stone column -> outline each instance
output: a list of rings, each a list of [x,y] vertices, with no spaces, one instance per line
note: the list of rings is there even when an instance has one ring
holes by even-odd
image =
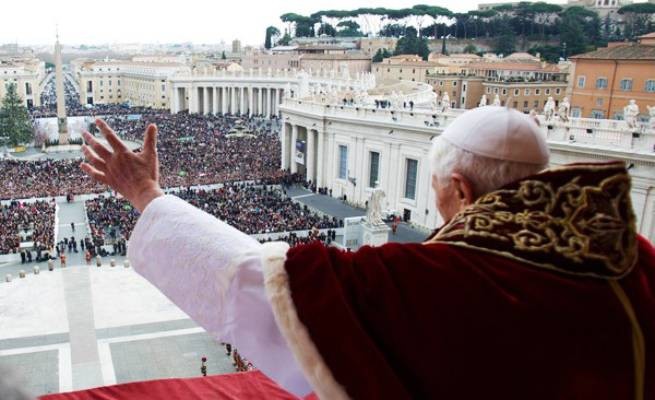
[[[179,112],[179,89],[174,87],[173,88],[173,100],[171,103],[170,107],[170,111],[173,115]]]
[[[285,170],[288,169],[288,158],[287,160],[289,141],[287,137],[288,135],[288,124],[283,122],[283,127],[280,133],[281,149],[281,169]]]
[[[298,126],[294,124],[293,126],[292,124],[292,130],[290,148],[290,167],[291,173],[296,173],[297,171],[297,164],[295,160],[296,146],[297,139],[298,135]]]
[[[271,94],[271,89],[269,89],[267,88],[265,94],[266,92],[266,117],[270,117],[272,114]]]
[[[218,109],[219,111],[218,104],[218,89],[215,85],[213,88],[213,103],[212,112],[214,115],[218,114]]]
[[[307,129],[306,158],[305,156],[306,166],[306,180],[308,181],[310,180],[315,183],[316,182],[314,165],[315,159],[315,154],[314,145],[315,147],[314,132],[316,132],[312,129]]]
[[[227,112],[227,87],[223,86],[221,88],[221,94],[222,92],[221,99],[221,106],[222,114],[226,114]]]
[[[241,100],[239,100],[239,110],[243,115],[246,111],[246,88],[242,86],[241,87]]]
[[[232,114],[236,114],[237,110],[237,88],[233,86],[230,89],[231,93],[232,91],[232,96],[230,96],[230,111]]]
[[[205,114],[206,115],[210,113],[209,106],[209,87],[205,86],[203,89],[203,114]]]
[[[198,89],[192,85],[190,88],[189,95],[189,113],[197,113],[198,111],[198,92],[197,94]]]
[[[263,88],[258,88],[258,114],[262,115],[264,114],[263,109]]]
[[[317,131],[317,150],[316,155],[317,163],[316,181],[318,187],[322,187],[324,183],[323,184],[324,154],[324,133],[320,131]]]
[[[254,87],[250,86],[248,88],[248,116],[251,116],[253,113],[253,88]]]

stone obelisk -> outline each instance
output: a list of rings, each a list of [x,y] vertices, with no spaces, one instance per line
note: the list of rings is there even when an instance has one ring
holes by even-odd
[[[69,141],[69,136],[67,122],[65,102],[64,82],[61,51],[61,46],[59,42],[58,32],[56,38],[54,59],[55,63],[55,76],[56,92],[57,114],[59,138],[59,145],[66,145]]]

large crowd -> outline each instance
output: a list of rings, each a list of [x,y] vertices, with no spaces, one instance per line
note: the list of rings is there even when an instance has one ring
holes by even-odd
[[[113,253],[123,253],[123,245],[129,237],[139,215],[138,211],[132,207],[128,201],[114,197],[100,196],[96,198],[85,202],[85,206],[88,219],[93,247],[98,248],[107,245],[114,246]]]
[[[317,215],[306,207],[294,202],[285,196],[275,187],[244,184],[231,184],[215,190],[194,190],[190,189],[179,192],[178,196],[195,206],[248,234],[257,234],[305,230],[313,227],[321,229],[338,227],[339,223],[337,219]]]
[[[161,164],[161,186],[166,187],[176,187],[240,181],[256,181],[262,183],[288,183],[297,179],[280,169],[280,143],[276,133],[279,121],[275,119],[249,118],[228,115],[220,116],[191,115],[187,113],[171,114],[166,111],[130,108],[131,112],[142,113],[122,115],[115,111],[123,108],[114,105],[107,120],[119,135],[128,140],[139,142],[143,139],[143,133],[148,123],[155,123],[159,128],[158,150]],[[93,182],[79,170],[79,160],[50,160],[20,161],[3,158],[0,162],[0,173],[4,178],[0,184],[0,199],[8,199],[102,192],[107,188]]]
[[[54,244],[54,227],[55,203],[50,201],[37,201],[29,203],[13,201],[4,205],[0,205],[0,254],[18,253],[21,242],[25,243],[29,242],[33,242],[33,246],[29,250],[33,249],[38,251],[52,248]]]
[[[327,234],[320,233],[317,229],[331,229],[340,226],[337,219],[319,215],[285,197],[278,186],[234,183],[215,190],[190,189],[181,190],[176,195],[203,210],[248,234],[258,234],[307,230],[314,229],[316,233],[313,237],[317,240],[329,241]],[[86,209],[94,243],[112,244],[117,241],[128,239],[138,218],[138,212],[130,206],[126,200],[113,197],[101,196],[95,199],[86,201]],[[287,236],[289,242],[300,243],[307,239],[292,234]]]

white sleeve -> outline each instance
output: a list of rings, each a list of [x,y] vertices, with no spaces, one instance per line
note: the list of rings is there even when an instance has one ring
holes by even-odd
[[[262,245],[254,239],[199,209],[174,196],[167,195],[155,199],[148,205],[139,219],[131,236],[128,248],[128,257],[137,272],[148,280],[217,340],[231,343],[254,365],[287,390],[298,396],[307,395],[311,390],[277,326],[265,292],[262,271]]]

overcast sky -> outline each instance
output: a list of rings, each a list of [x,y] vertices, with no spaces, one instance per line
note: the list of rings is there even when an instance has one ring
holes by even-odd
[[[84,0],[3,0],[0,9],[0,43],[18,43],[22,45],[49,44],[54,41],[55,24],[58,24],[62,42],[70,45],[81,44],[127,43],[167,43],[176,42],[217,43],[224,39],[228,44],[236,37],[246,44],[259,45],[263,43],[266,27],[273,24],[284,28],[278,17],[287,11],[307,15],[322,9],[350,9],[362,7],[379,7],[398,8],[421,4],[439,5],[455,11],[465,11],[477,8],[478,0],[441,0],[436,2],[420,0],[258,0],[158,0],[114,0],[106,1]],[[554,0],[561,3],[566,0]]]

